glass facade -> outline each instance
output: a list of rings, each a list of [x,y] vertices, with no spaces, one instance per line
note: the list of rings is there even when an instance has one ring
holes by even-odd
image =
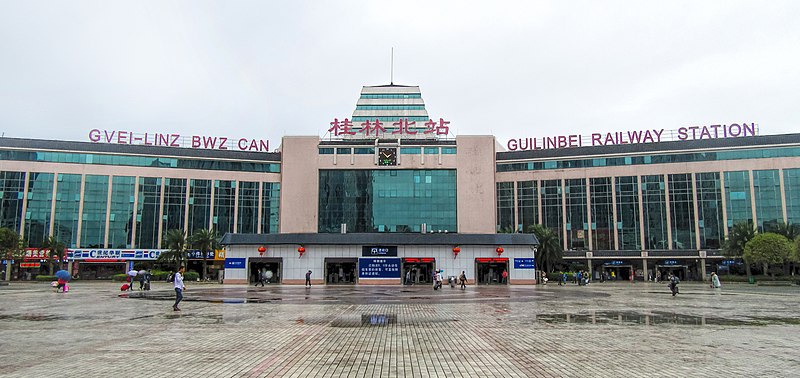
[[[262,182],[261,233],[279,233],[279,219],[280,197],[280,183]]]
[[[238,200],[237,223],[237,233],[253,234],[258,233],[258,210],[259,186],[259,182],[238,182]]]
[[[50,227],[52,211],[53,190],[55,175],[52,173],[43,173],[31,172],[28,176],[28,184],[27,199],[25,215],[25,228],[23,237],[27,240],[28,246],[34,248],[41,247],[44,241],[50,234]]]
[[[716,249],[720,248],[725,237],[724,232],[722,205],[722,191],[719,172],[711,172],[707,173],[696,173],[696,178],[698,217],[698,224],[700,239],[700,248]]]
[[[513,163],[500,163],[496,165],[497,172],[528,171],[558,169],[587,168],[600,168],[604,167],[659,164],[683,163],[692,162],[704,162],[789,157],[800,157],[800,147],[780,147],[778,148],[760,148],[713,152],[680,153],[676,154],[666,153],[662,154],[622,157],[605,157],[569,160],[559,160]]]
[[[592,248],[596,250],[609,250],[614,249],[613,228],[614,223],[613,218],[612,180],[608,177],[603,178],[590,178],[590,185],[591,222],[592,240]]]
[[[159,233],[161,201],[161,190],[162,178],[140,177],[138,183],[138,196],[136,222],[136,235],[135,248],[157,248],[160,246]]]
[[[347,224],[347,232],[420,232],[422,223],[427,224],[427,230],[456,231],[456,172],[452,170],[321,170],[320,175],[319,200],[319,232],[329,233],[340,232],[341,224]]]
[[[0,227],[10,228],[16,232],[20,232],[24,199],[24,192],[26,172],[0,172]]]
[[[669,190],[670,213],[672,240],[673,249],[692,249],[696,247],[693,186],[692,174],[672,174],[668,176]]]
[[[732,172],[724,172],[725,193],[726,197],[727,226],[729,229],[735,224],[741,222],[753,221],[751,202],[750,181],[749,171],[736,171]]]
[[[212,184],[212,180],[205,180],[191,179],[189,187],[189,207],[188,230],[187,235],[192,235],[197,231],[203,229],[210,229],[210,224],[209,219],[211,215],[211,206]]]
[[[81,175],[77,174],[58,174],[56,191],[54,220],[53,231],[55,237],[69,247],[76,247],[77,237],[80,202],[81,182]]]
[[[566,179],[564,192],[566,207],[566,214],[567,249],[587,249],[588,245],[587,241],[588,233],[587,196],[585,179]]]
[[[214,203],[213,228],[220,237],[229,232],[233,232],[234,220],[234,212],[236,193],[236,181],[214,180]]]
[[[555,234],[559,236],[559,239],[563,241],[563,216],[562,189],[561,180],[542,180],[541,184],[542,222],[543,226],[550,228]]]
[[[783,220],[783,210],[780,187],[780,175],[778,170],[753,170],[754,199],[756,209],[757,225],[759,232],[765,232],[774,231]]]
[[[518,229],[524,232],[529,232],[530,227],[539,223],[538,218],[538,204],[537,181],[522,181],[517,183],[517,215]]]
[[[280,173],[280,164],[243,161],[211,160],[149,156],[118,155],[104,154],[57,152],[43,152],[8,150],[0,150],[0,160],[83,164],[94,165],[128,166],[143,167],[172,168],[203,170],[238,171],[273,173]]]
[[[800,168],[795,169],[784,169],[784,185],[786,205],[787,219],[788,223],[795,224],[800,224]]]
[[[127,176],[114,176],[112,179],[112,193],[110,206],[108,239],[107,248],[130,248],[132,244],[133,229],[134,206],[136,193],[135,190],[135,178]]]
[[[80,248],[101,248],[105,246],[105,225],[108,207],[109,176],[97,175],[86,175],[85,178],[83,200],[83,211],[81,215],[81,233]]]
[[[168,231],[175,229],[183,231],[185,226],[187,194],[187,179],[164,178],[164,191],[162,223],[162,235],[166,235]]]
[[[667,229],[666,204],[665,191],[665,184],[663,175],[649,175],[647,176],[641,176],[642,198],[642,210],[644,213],[644,223],[642,226],[644,230],[644,240],[646,249],[669,249]]]
[[[641,250],[640,220],[639,191],[638,178],[634,176],[615,177],[617,210],[617,225],[616,223],[617,236],[620,250]]]
[[[496,185],[497,207],[497,222],[496,231],[509,233],[512,232],[516,232],[516,229],[514,219],[514,195],[513,182],[498,182]]]

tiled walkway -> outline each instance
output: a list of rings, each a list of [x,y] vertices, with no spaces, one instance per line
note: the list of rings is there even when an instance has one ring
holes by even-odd
[[[448,287],[436,292],[427,287],[316,287],[272,286],[263,289],[243,286],[190,285],[180,313],[171,311],[173,293],[167,283],[155,283],[153,291],[120,297],[117,283],[74,283],[69,294],[54,293],[44,284],[15,284],[0,287],[0,376],[21,377],[63,376],[115,377],[142,376],[197,377],[329,377],[498,377],[735,376],[800,376],[798,287],[763,288],[729,284],[721,293],[700,285],[683,284],[681,294],[673,299],[663,284],[594,284],[587,287],[470,287],[464,291]]]

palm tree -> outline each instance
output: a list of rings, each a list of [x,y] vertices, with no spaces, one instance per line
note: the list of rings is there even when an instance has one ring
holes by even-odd
[[[170,250],[162,253],[159,257],[158,260],[169,262],[175,261],[175,271],[177,271],[184,260],[188,260],[187,251],[188,240],[187,239],[184,231],[179,229],[173,229],[168,231],[164,237],[164,245]]]
[[[782,235],[790,241],[795,241],[800,234],[800,227],[796,224],[790,222],[787,223],[779,222],[773,231],[770,231],[777,234]]]
[[[55,275],[54,258],[58,257],[59,259],[63,254],[64,250],[66,249],[66,245],[62,242],[61,242],[56,236],[52,235],[44,240],[42,245],[39,250],[42,251],[48,251],[49,275]]]
[[[536,235],[539,242],[539,247],[535,254],[535,258],[538,266],[540,266],[542,271],[549,272],[561,261],[563,254],[563,248],[559,237],[553,230],[540,224],[529,226],[528,231]]]
[[[20,235],[10,228],[4,227],[0,229],[0,256],[8,261],[6,273],[6,277],[0,277],[0,279],[10,280],[12,273],[12,268],[10,261],[13,260],[19,261],[23,259],[24,255],[24,243]]]
[[[207,275],[207,262],[208,252],[213,251],[220,248],[216,233],[213,229],[199,229],[189,238],[193,248],[197,249],[201,252],[203,259],[202,279],[205,279]]]
[[[745,245],[749,241],[755,237],[756,231],[752,221],[747,221],[745,222],[740,222],[733,225],[730,230],[727,238],[723,244],[723,251],[729,258],[742,258],[743,260]],[[749,278],[751,275],[751,271],[749,262],[745,261],[746,274]]]

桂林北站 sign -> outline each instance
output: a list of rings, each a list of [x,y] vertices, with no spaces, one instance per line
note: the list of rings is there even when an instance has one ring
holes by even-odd
[[[612,146],[616,145],[654,143],[670,141],[702,140],[756,136],[758,132],[757,125],[753,123],[732,124],[726,125],[715,125],[682,127],[675,130],[657,129],[651,129],[616,132],[608,132],[587,134],[578,134],[535,137],[527,137],[510,139],[507,144],[508,151],[557,149],[592,146]]]

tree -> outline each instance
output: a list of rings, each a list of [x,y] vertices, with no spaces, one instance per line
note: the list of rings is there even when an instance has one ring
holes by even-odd
[[[775,233],[765,233],[756,235],[752,240],[747,242],[745,246],[744,257],[746,263],[764,264],[765,275],[770,264],[779,264],[783,263],[789,258],[790,254],[794,248],[793,244],[783,236]]]
[[[795,241],[800,234],[800,227],[796,224],[790,222],[786,223],[780,222],[775,228],[773,232],[777,234],[781,235],[785,237],[790,241]]]
[[[551,229],[542,225],[538,224],[529,227],[529,231],[535,235],[539,242],[539,246],[537,251],[535,254],[535,260],[540,269],[546,272],[550,272],[562,259],[563,255],[563,248],[560,239],[556,233]]]
[[[10,280],[12,273],[12,266],[9,260],[21,261],[24,257],[24,242],[18,233],[11,229],[4,227],[0,229],[0,256],[9,261],[7,264],[6,273],[5,277],[0,277],[0,279]]]
[[[751,221],[735,223],[730,230],[727,238],[723,244],[722,248],[727,257],[732,258],[744,258],[745,244],[755,237],[756,233],[755,227]],[[750,264],[745,260],[746,273],[749,278],[751,275]]]
[[[202,278],[205,279],[207,275],[207,262],[208,252],[220,249],[220,245],[216,233],[213,229],[199,229],[191,236],[190,241],[193,248],[197,249],[201,252],[203,259],[203,267]]]
[[[48,251],[47,256],[48,256],[49,272],[50,275],[54,275],[55,273],[54,259],[63,257],[64,252],[67,246],[53,234],[44,240],[42,245],[39,250],[44,251]]]
[[[163,244],[168,248],[168,252],[163,252],[158,258],[159,261],[170,263],[175,261],[175,271],[177,271],[184,261],[188,261],[187,251],[188,241],[184,231],[179,229],[171,229],[165,234]]]

